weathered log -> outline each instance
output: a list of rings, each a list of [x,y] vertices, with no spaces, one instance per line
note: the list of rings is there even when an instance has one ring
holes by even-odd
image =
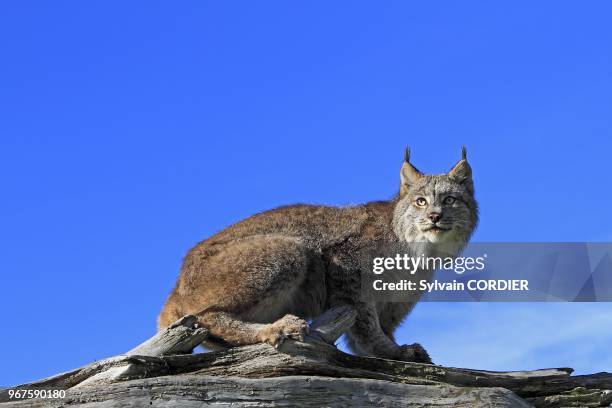
[[[307,337],[306,341],[320,340],[333,345],[347,330],[351,328],[354,323],[357,313],[353,308],[347,307],[337,307],[327,311],[312,321],[310,325],[310,331]]]
[[[156,356],[191,353],[195,347],[202,343],[209,332],[205,329],[197,326],[197,319],[193,316],[185,316],[165,329],[159,332],[154,336],[126,353],[124,355]]]
[[[71,392],[70,397],[62,401],[62,406],[101,407],[119,406],[196,408],[204,405],[227,407],[231,406],[260,407],[283,406],[288,407],[365,407],[370,406],[393,407],[420,407],[471,408],[475,407],[512,408],[531,407],[510,391],[500,388],[464,388],[445,385],[428,386],[400,384],[386,381],[337,378],[314,376],[299,376],[253,379],[230,377],[215,377],[191,374],[174,377],[164,377],[117,383],[104,387],[86,388]],[[7,404],[13,407],[45,408],[53,406],[52,402],[40,400]]]
[[[540,407],[579,406],[609,406],[612,387],[612,374],[603,373],[586,376],[570,376],[572,370],[567,368],[517,372],[493,372],[355,356],[341,352],[332,344],[354,323],[355,313],[350,307],[329,310],[311,323],[311,329],[304,342],[287,340],[277,349],[266,344],[260,344],[207,353],[177,354],[188,352],[206,336],[206,331],[195,326],[195,318],[187,316],[125,355],[105,359],[81,368],[33,383],[19,386],[11,389],[66,389],[66,397],[60,400],[44,400],[8,402],[16,406],[76,406],[139,405],[191,407],[206,401],[222,406],[231,404],[245,406],[291,405],[312,406],[415,406],[517,407],[534,405]],[[11,401],[6,390],[0,390],[0,402]]]

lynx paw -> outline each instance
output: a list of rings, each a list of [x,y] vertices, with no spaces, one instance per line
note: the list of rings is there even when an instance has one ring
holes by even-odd
[[[426,350],[418,343],[413,344],[400,346],[400,349],[398,359],[402,361],[432,364],[432,360]]]
[[[277,348],[283,343],[285,339],[290,338],[294,340],[303,341],[306,333],[308,333],[308,322],[293,315],[288,314],[275,322],[267,325],[258,332],[258,337],[260,341],[268,343]]]

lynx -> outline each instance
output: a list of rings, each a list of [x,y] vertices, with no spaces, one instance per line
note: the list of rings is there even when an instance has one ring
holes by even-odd
[[[414,307],[415,302],[380,302],[364,301],[360,296],[362,274],[372,272],[362,269],[358,260],[360,251],[374,241],[395,245],[399,243],[424,243],[427,251],[443,250],[456,256],[467,243],[476,226],[478,218],[471,169],[463,147],[461,160],[447,173],[439,175],[424,175],[410,163],[410,151],[407,147],[400,171],[400,190],[392,199],[347,207],[316,206],[299,204],[281,207],[254,215],[227,228],[196,245],[186,255],[179,277],[158,319],[158,328],[162,329],[187,313],[196,315],[200,325],[209,329],[210,335],[203,346],[215,349],[265,342],[277,346],[288,338],[301,340],[309,328],[307,320],[334,306],[349,305],[357,311],[356,322],[347,334],[348,347],[357,354],[406,361],[431,362],[428,352],[418,344],[399,346],[394,339],[393,332]]]

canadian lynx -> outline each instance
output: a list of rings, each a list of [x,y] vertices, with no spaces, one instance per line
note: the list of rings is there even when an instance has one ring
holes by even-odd
[[[414,307],[415,302],[368,302],[360,299],[362,273],[372,273],[360,269],[356,260],[360,250],[374,240],[390,244],[420,242],[428,244],[430,248],[444,247],[445,252],[457,255],[467,243],[477,223],[477,204],[475,200],[471,169],[463,148],[461,160],[446,174],[427,175],[420,172],[410,162],[409,152],[406,148],[405,159],[400,171],[400,191],[393,199],[342,208],[310,205],[291,205],[260,213],[234,224],[196,245],[186,256],[178,279],[158,319],[159,329],[164,328],[187,313],[196,315],[200,325],[209,329],[211,334],[204,346],[212,349],[265,342],[277,346],[286,338],[302,339],[308,327],[306,320],[316,316],[333,306],[350,305],[357,310],[356,322],[347,334],[348,345],[356,354],[408,361],[431,362],[427,352],[418,344],[400,346],[394,341],[393,332]]]

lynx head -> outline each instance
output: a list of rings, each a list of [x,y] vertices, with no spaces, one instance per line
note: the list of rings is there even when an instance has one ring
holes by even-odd
[[[417,170],[410,162],[410,151],[407,147],[400,174],[401,178],[400,194],[394,211],[393,224],[395,232],[400,240],[408,242],[420,242],[440,244],[450,251],[455,252],[460,250],[465,246],[477,223],[478,217],[477,203],[474,198],[474,191],[471,168],[467,160],[465,147],[462,151],[462,158],[447,174],[435,175],[426,175]]]

